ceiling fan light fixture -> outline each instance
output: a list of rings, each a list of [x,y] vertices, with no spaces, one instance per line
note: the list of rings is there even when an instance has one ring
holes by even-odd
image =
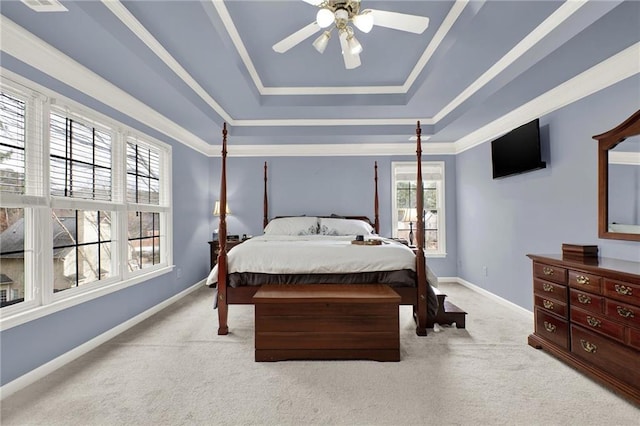
[[[350,35],[347,39],[347,43],[350,51],[353,54],[358,54],[362,52],[363,50],[362,46],[358,40],[356,39],[354,35]]]
[[[316,20],[317,24],[322,28],[326,28],[333,24],[335,17],[334,13],[330,9],[322,8],[317,11]]]
[[[361,31],[365,33],[369,33],[373,27],[374,23],[374,17],[370,9],[366,9],[360,14],[353,17],[352,21],[355,26]]]
[[[328,31],[324,31],[313,43],[314,48],[320,53],[322,54],[325,50],[328,44],[330,37],[330,32]]]
[[[349,14],[347,10],[340,8],[335,11],[335,20],[339,27],[341,26],[339,25],[346,25],[349,19]]]

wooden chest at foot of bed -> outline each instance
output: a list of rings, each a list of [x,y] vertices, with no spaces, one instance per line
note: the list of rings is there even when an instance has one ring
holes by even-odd
[[[399,324],[399,310],[400,296],[388,286],[376,284],[353,285],[320,284],[316,285],[263,285],[253,297],[255,308],[255,361],[357,359],[384,361],[400,361]]]

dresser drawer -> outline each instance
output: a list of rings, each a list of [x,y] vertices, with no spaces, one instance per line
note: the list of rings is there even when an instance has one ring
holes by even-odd
[[[581,291],[574,289],[570,289],[570,302],[571,306],[578,306],[582,309],[597,313],[603,314],[605,311],[605,306],[604,297]]]
[[[558,284],[545,281],[538,279],[534,279],[534,292],[539,294],[544,297],[551,298],[563,302],[567,303],[567,287],[563,285]]]
[[[566,284],[567,280],[567,270],[563,268],[544,264],[536,262],[535,261],[533,266],[534,272],[534,276],[543,280],[555,282],[561,284]]]
[[[553,315],[548,314],[543,310],[539,308],[536,308],[535,313],[535,333],[539,336],[565,349],[569,350],[568,341],[568,322]]]
[[[609,297],[619,300],[623,302],[635,305],[640,307],[640,285],[635,285],[633,284],[605,279],[604,284],[604,294]]]
[[[640,330],[632,328],[629,328],[629,339],[628,341],[631,346],[636,348],[636,349],[640,350]]]
[[[599,276],[578,271],[568,270],[568,282],[570,287],[579,289],[593,293],[602,294],[602,278]]]
[[[608,336],[623,343],[625,338],[625,326],[621,324],[609,320],[602,315],[597,315],[590,312],[584,311],[575,307],[571,306],[570,314],[572,323],[580,325],[586,329],[594,331]]]
[[[559,301],[536,294],[534,294],[534,301],[535,306],[553,313],[564,318],[568,318],[568,313],[567,304]]]
[[[596,366],[635,387],[640,388],[640,352],[634,350],[626,347],[607,338],[588,331],[576,325],[571,325],[571,352],[587,362]]]
[[[621,321],[631,326],[640,327],[640,307],[629,305],[613,300],[606,299],[606,313],[609,318]]]

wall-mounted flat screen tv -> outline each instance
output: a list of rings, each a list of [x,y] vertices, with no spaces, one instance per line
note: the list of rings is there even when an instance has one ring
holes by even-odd
[[[541,160],[540,138],[539,125],[539,119],[536,119],[515,129],[500,137],[492,141],[491,146],[492,158],[493,178],[496,179],[544,168],[546,167],[546,163]]]

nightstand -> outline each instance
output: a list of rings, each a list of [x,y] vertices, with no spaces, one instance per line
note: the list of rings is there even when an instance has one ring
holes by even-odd
[[[217,258],[219,253],[219,241],[209,241],[210,249],[210,268],[213,269],[217,262]],[[226,251],[228,252],[229,250],[247,240],[246,239],[242,240],[226,240]]]

